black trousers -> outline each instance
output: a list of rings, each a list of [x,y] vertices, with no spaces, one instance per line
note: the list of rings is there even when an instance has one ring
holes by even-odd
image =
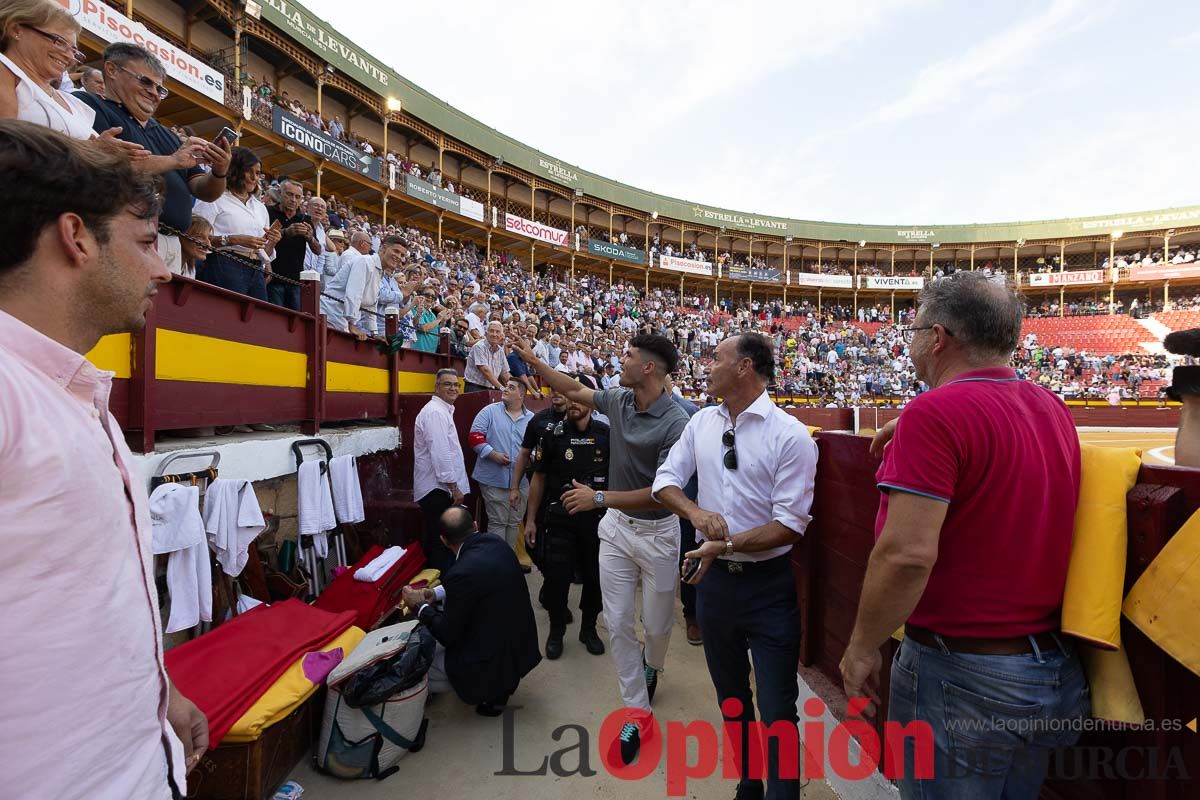
[[[454,562],[454,553],[440,540],[439,527],[440,516],[453,504],[452,494],[440,489],[434,489],[417,501],[423,512],[423,527],[422,544],[427,560],[427,566],[445,572]]]
[[[581,628],[594,628],[602,606],[598,558],[599,548],[598,533],[599,517],[594,515],[595,519],[571,526],[554,525],[551,521],[541,526],[538,544],[538,565],[544,576],[543,596],[550,618],[552,632],[560,633],[565,630],[569,588],[576,570],[583,579],[581,602]]]
[[[794,729],[798,721],[796,706],[798,695],[797,673],[800,633],[795,585],[787,554],[756,566],[750,564],[742,574],[731,574],[715,563],[697,586],[697,619],[702,633],[705,656],[720,705],[729,697],[741,701],[742,715],[723,718],[728,722],[750,722],[756,719],[749,682],[750,668],[747,649],[753,659],[759,715],[764,723],[786,722]],[[791,770],[802,766],[799,752],[780,753],[781,740],[773,737],[768,741],[766,800],[792,800],[799,797],[799,780],[780,776],[780,759]],[[751,764],[763,764],[761,750],[752,759],[749,748],[757,746],[743,725],[740,752],[741,775],[746,776]]]
[[[695,538],[695,528],[689,520],[680,516],[680,566],[681,570],[685,559],[685,554],[698,548]],[[696,585],[680,582],[680,596],[684,618],[694,619],[696,615]]]

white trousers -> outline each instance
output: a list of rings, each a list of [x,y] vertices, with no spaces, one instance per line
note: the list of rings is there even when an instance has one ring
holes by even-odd
[[[658,520],[640,520],[610,508],[599,524],[599,564],[604,616],[610,637],[610,648],[617,672],[624,706],[651,711],[646,685],[642,651],[635,633],[635,598],[639,580],[642,588],[642,619],[645,636],[645,663],[657,669],[664,668],[672,628],[679,568],[680,527],[678,517],[674,515]]]

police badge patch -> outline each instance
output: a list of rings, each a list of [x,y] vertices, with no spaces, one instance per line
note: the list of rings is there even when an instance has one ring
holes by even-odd
[[[564,456],[566,460],[570,461],[574,459],[574,454],[572,449],[568,448],[565,452]]]

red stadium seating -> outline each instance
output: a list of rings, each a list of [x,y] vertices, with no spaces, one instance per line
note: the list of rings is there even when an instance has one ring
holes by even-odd
[[[1174,331],[1200,328],[1200,310],[1182,310],[1180,311],[1160,312],[1152,315],[1152,318]]]
[[[1143,354],[1147,352],[1140,343],[1154,341],[1154,335],[1132,318],[1125,315],[1101,315],[1093,316],[1026,318],[1022,334],[1032,332],[1036,334],[1040,343],[1073,348],[1078,351],[1084,350],[1094,354]]]

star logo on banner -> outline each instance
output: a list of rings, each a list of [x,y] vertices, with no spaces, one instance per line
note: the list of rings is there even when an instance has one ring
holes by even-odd
[[[693,209],[694,217],[699,218],[704,216],[704,210],[698,206],[694,206]]]

